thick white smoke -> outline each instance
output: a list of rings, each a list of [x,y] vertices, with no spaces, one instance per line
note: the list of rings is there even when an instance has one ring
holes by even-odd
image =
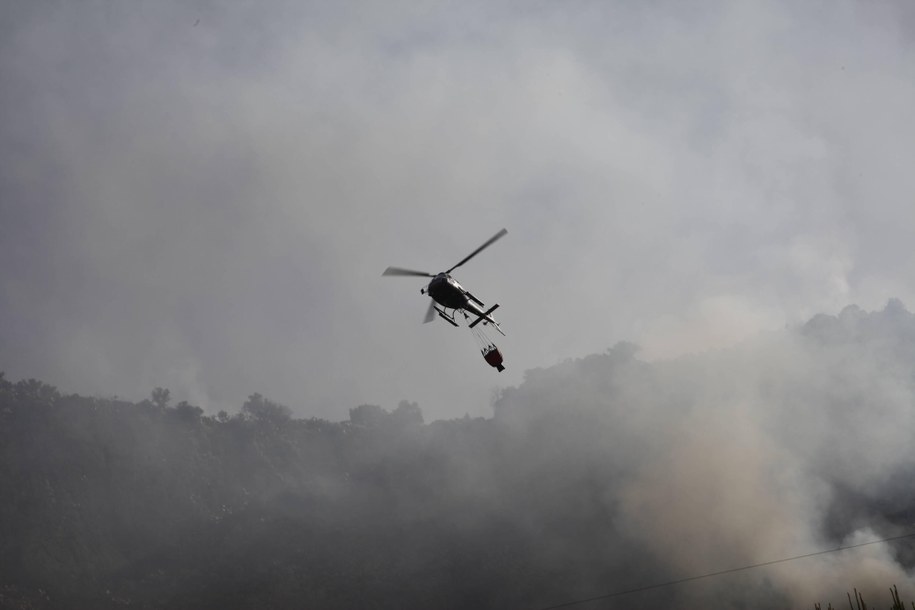
[[[584,454],[604,460],[603,502],[612,508],[615,536],[608,541],[607,556],[613,558],[617,536],[635,543],[635,548],[657,562],[635,582],[604,584],[605,589],[650,584],[778,560],[905,533],[905,512],[911,510],[911,494],[897,482],[913,472],[913,454],[907,450],[915,412],[915,317],[893,299],[882,312],[868,314],[853,306],[836,316],[818,316],[802,327],[754,339],[733,348],[651,363],[638,360],[628,346],[545,370],[531,371],[524,385],[505,394],[496,406],[497,416],[528,435],[546,418],[559,417],[582,421],[589,432],[567,437],[566,454],[552,456],[559,461]],[[808,607],[818,601],[836,601],[854,586],[872,600],[886,598],[888,586],[915,590],[915,579],[891,542],[831,554],[807,558],[684,585],[672,593],[683,607],[699,604]]]

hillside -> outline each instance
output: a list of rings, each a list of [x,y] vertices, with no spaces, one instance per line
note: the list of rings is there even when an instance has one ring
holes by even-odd
[[[186,402],[173,406],[161,388],[142,403],[63,394],[43,381],[0,381],[0,608],[535,608],[896,534],[912,527],[915,463],[909,433],[915,420],[915,317],[893,300],[883,311],[867,313],[855,308],[726,350],[655,363],[640,360],[634,347],[623,343],[603,353],[528,372],[524,384],[503,391],[491,417],[424,423],[419,405],[403,402],[391,412],[374,405],[356,406],[347,422],[292,418],[290,410],[254,393],[235,415],[209,416]],[[622,598],[633,607],[812,607],[814,602],[843,602],[851,585],[882,597],[893,582],[907,595],[912,589],[912,543],[905,540]]]

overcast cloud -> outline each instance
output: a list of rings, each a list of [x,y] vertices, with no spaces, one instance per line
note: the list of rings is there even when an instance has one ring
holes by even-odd
[[[489,413],[493,390],[520,382],[524,370],[603,350],[622,339],[641,344],[643,357],[659,359],[731,343],[851,303],[878,310],[892,295],[915,304],[912,228],[915,224],[915,11],[908,2],[493,3],[307,3],[272,0],[265,2],[13,2],[0,9],[0,316],[0,368],[13,378],[41,377],[65,390],[143,398],[156,385],[209,410],[234,410],[254,391],[291,406],[298,414],[344,419],[348,408],[367,402],[393,408],[401,398],[419,402],[428,419]],[[482,361],[467,330],[421,323],[426,304],[417,279],[380,277],[388,264],[438,271],[451,266],[504,225],[510,234],[455,275],[486,303],[499,302],[507,371],[499,376]]]

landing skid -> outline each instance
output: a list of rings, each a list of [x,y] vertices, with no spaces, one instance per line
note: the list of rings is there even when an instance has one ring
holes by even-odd
[[[445,311],[434,305],[434,307],[439,316],[457,328],[459,326],[454,319],[453,315],[448,315]]]

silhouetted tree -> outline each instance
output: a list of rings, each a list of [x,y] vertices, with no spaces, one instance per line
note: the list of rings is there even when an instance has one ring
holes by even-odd
[[[383,408],[377,405],[367,404],[363,404],[349,410],[350,422],[355,425],[370,428],[377,427],[387,420],[390,414]]]
[[[199,420],[204,413],[202,408],[190,404],[186,401],[181,401],[175,408],[176,414],[183,419],[188,420]]]
[[[160,387],[156,387],[151,394],[151,400],[153,404],[161,409],[167,408],[170,401],[170,390]]]
[[[287,407],[278,403],[268,400],[258,393],[251,394],[242,407],[240,415],[245,420],[265,423],[282,424],[288,422],[291,418],[291,410]]]
[[[17,399],[25,401],[32,401],[45,404],[49,404],[57,400],[60,396],[56,388],[39,380],[33,379],[21,380],[15,383],[13,387],[13,392]]]
[[[399,424],[406,425],[418,425],[424,423],[423,415],[418,403],[402,400],[391,414],[393,420]]]

